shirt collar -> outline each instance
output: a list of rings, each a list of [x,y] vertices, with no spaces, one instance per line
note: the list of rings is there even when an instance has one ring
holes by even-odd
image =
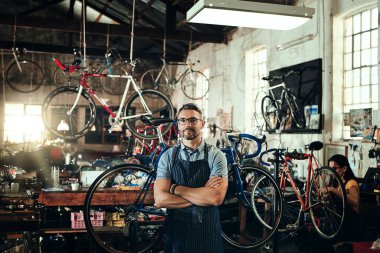
[[[203,138],[202,139],[202,140],[200,144],[197,148],[192,151],[192,153],[197,151],[200,152],[204,149],[205,142]],[[181,150],[189,150],[185,145],[181,142]]]

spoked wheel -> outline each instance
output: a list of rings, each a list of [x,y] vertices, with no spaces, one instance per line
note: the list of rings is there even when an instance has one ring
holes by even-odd
[[[196,100],[201,99],[206,96],[209,90],[209,81],[208,79],[202,72],[198,71],[189,71],[182,79],[181,84],[181,88],[185,96],[193,100]]]
[[[237,192],[235,191],[236,185],[231,181],[233,176],[232,173],[229,177],[229,188],[224,203],[219,207],[220,211],[222,228],[222,236],[230,246],[242,249],[252,249],[260,246],[264,244],[273,236],[276,231],[280,221],[282,213],[282,203],[281,194],[277,184],[268,172],[260,168],[253,166],[242,167],[240,172],[244,190],[244,203],[239,201]]]
[[[19,66],[15,60],[7,69],[5,74],[6,80],[9,86],[14,90],[23,93],[30,93],[35,91],[40,88],[43,83],[44,79],[44,73],[41,67],[36,63],[32,61],[27,61],[19,61]]]
[[[90,95],[83,90],[81,94],[77,105],[70,115],[68,115],[68,111],[72,108],[75,100],[77,98],[79,87],[69,86],[63,86],[51,92],[44,101],[42,107],[42,118],[45,126],[56,138],[60,138],[68,140],[75,140],[85,135],[91,128],[94,125],[96,117],[96,107],[94,102]],[[86,108],[86,116],[84,119],[80,117],[79,112],[80,107]]]
[[[302,215],[302,208],[297,196],[298,193],[301,197],[302,194],[298,187],[294,190],[288,180],[286,180],[286,186],[282,189],[283,203],[283,212],[280,224],[278,230],[280,232],[293,232],[299,229],[301,224],[299,224],[300,220],[300,215]]]
[[[76,72],[66,72],[61,69],[58,66],[54,72],[53,77],[54,85],[59,86],[68,86],[72,84],[75,86],[79,85],[80,81],[80,77],[78,73]],[[66,66],[71,64],[64,64]]]
[[[305,118],[303,112],[301,112],[298,105],[297,104],[294,96],[291,96],[287,98],[288,104],[293,121],[299,129],[300,128],[305,128]]]
[[[117,166],[109,169],[102,173],[93,183],[87,192],[85,200],[84,213],[84,220],[88,233],[95,242],[97,246],[108,252],[133,253],[145,252],[150,249],[154,248],[156,244],[160,241],[164,231],[163,226],[165,219],[166,213],[160,209],[154,207],[153,184],[153,176],[144,166],[131,164]]]
[[[144,131],[142,132],[138,130],[144,128],[145,124],[141,121],[139,115],[145,115],[152,118],[160,118],[164,117],[169,118],[174,118],[174,110],[171,101],[162,93],[156,90],[141,90],[141,96],[137,92],[132,95],[127,102],[124,111],[124,116],[126,117],[130,115],[135,115],[137,116],[126,120],[127,126],[132,133],[136,136],[140,138],[150,140],[159,138],[157,134],[154,130],[154,128],[151,128],[151,131]],[[160,127],[163,135],[165,134],[170,130],[172,123],[161,124]],[[151,114],[146,110],[146,106],[150,109]]]
[[[345,189],[339,175],[331,169],[327,167],[322,167],[317,170],[315,175],[312,179],[309,190],[308,201],[310,207],[310,214],[311,220],[318,234],[324,238],[331,239],[335,237],[342,227],[345,215],[346,195]],[[333,188],[335,192],[331,192]]]
[[[143,89],[153,89],[158,90],[163,93],[167,95],[170,95],[171,91],[171,87],[169,87],[169,79],[163,72],[158,78],[158,74],[159,76],[161,70],[159,69],[153,69],[146,71],[142,76],[140,82],[140,88]]]
[[[99,81],[103,90],[107,93],[111,95],[122,95],[125,89],[128,79],[124,78],[120,78],[114,77],[116,78],[108,77],[104,77],[102,78],[98,78],[97,81]],[[101,74],[105,74],[110,75],[108,74],[117,75],[127,75],[127,71],[122,68],[119,66],[111,66],[112,73],[111,74],[108,68],[104,69]]]
[[[267,130],[275,130],[279,125],[279,111],[275,102],[273,98],[269,96],[265,96],[262,100],[261,107],[263,117],[266,123]]]

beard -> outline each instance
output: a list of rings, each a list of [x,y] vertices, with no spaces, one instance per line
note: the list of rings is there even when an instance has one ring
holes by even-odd
[[[199,136],[200,133],[196,133],[196,131],[195,130],[191,128],[188,128],[181,131],[181,133],[182,138],[183,138],[187,140],[192,140]]]

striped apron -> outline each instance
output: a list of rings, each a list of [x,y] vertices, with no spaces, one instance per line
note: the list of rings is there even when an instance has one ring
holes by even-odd
[[[165,253],[223,253],[223,244],[221,234],[221,227],[218,206],[211,206],[203,207],[194,205],[190,207],[181,209],[168,209],[168,214],[165,226]],[[172,182],[177,184],[195,188],[204,186],[209,179],[211,171],[208,164],[208,153],[207,144],[205,144],[204,156],[203,160],[192,161],[182,160],[179,155],[180,147],[175,145],[172,158]]]

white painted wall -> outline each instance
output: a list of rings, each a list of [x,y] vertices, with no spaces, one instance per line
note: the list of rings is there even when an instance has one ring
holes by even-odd
[[[201,68],[210,68],[209,118],[216,117],[217,109],[222,109],[226,112],[233,111],[233,127],[244,132],[245,124],[244,120],[245,100],[244,92],[245,84],[245,70],[244,59],[246,51],[258,46],[265,45],[268,51],[268,70],[272,70],[319,58],[323,58],[323,111],[325,122],[322,134],[270,134],[267,139],[274,140],[269,144],[273,147],[278,147],[280,143],[290,149],[301,148],[313,141],[319,140],[325,143],[342,142],[338,137],[341,129],[336,128],[336,120],[342,120],[334,110],[337,104],[337,94],[342,89],[333,91],[337,75],[343,76],[338,67],[342,64],[340,59],[334,59],[333,34],[342,34],[342,26],[333,25],[333,17],[349,13],[362,6],[375,3],[380,1],[344,0],[309,0],[299,2],[307,7],[315,8],[316,13],[312,19],[302,26],[289,31],[281,31],[239,28],[231,36],[231,40],[225,45],[205,44],[189,53],[189,58],[201,60]],[[276,51],[276,46],[311,34],[314,39],[281,51]],[[374,166],[374,160],[368,160],[368,154],[369,144],[363,146],[363,156],[364,160],[363,167]],[[173,98],[174,105],[179,106],[187,101],[179,90]],[[322,151],[318,155],[320,160],[324,159]]]

